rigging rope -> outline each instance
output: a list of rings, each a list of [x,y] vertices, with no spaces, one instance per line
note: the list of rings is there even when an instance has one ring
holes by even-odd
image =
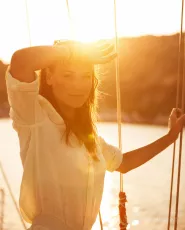
[[[1,200],[0,204],[1,208],[0,217],[0,230],[3,230],[4,222],[4,211],[5,197],[5,193],[3,189],[0,189],[1,196]]]
[[[116,84],[117,102],[117,116],[118,132],[118,136],[119,148],[121,152],[122,150],[122,135],[121,124],[122,126],[121,117],[121,96],[120,83],[119,64],[119,42],[117,26],[117,4],[116,0],[114,0],[114,20],[115,38],[115,48],[117,55],[115,62],[116,74]],[[128,222],[127,224],[126,208],[126,204],[127,200],[125,192],[123,192],[123,176],[120,172],[120,183],[119,202],[119,210],[120,222],[119,227],[120,225],[120,230],[126,230]]]
[[[121,106],[120,87],[119,67],[119,61],[118,44],[117,25],[117,19],[116,4],[116,0],[114,0],[114,16],[115,36],[115,49],[117,53],[116,64],[116,82],[117,102],[117,112],[118,128],[118,132],[119,148],[122,152],[122,147],[121,128]],[[123,177],[121,173],[120,176],[120,184],[119,203],[120,223],[120,230],[126,230],[127,225],[127,221],[125,204],[127,200],[126,199],[126,195],[123,191]],[[68,8],[68,14],[70,22],[71,27],[71,31],[72,35],[74,33],[74,29],[72,25],[72,21],[70,13],[69,2],[70,1],[66,0],[67,10]],[[103,225],[101,216],[101,212],[99,210],[99,218],[100,222],[101,230],[103,230]]]
[[[69,2],[70,1],[66,0],[66,2],[68,13],[68,17],[70,25],[71,41],[72,39],[73,41],[75,33],[74,32],[74,27],[72,23],[71,13],[70,12]]]
[[[115,66],[116,72],[116,83],[117,101],[117,114],[118,132],[118,140],[119,148],[122,152],[122,140],[121,119],[121,96],[120,83],[119,66],[119,53],[118,48],[119,50],[119,45],[117,29],[117,13],[116,4],[116,0],[114,0],[114,20],[115,38],[115,48],[117,55],[115,63],[116,67]],[[122,174],[120,174],[120,191],[123,191],[123,181]]]
[[[175,215],[175,223],[174,230],[177,230],[178,219],[178,215],[179,197],[180,184],[181,174],[181,170],[182,152],[182,147],[183,133],[183,129],[181,133],[180,132],[179,149],[179,156],[178,167],[177,184],[176,202]],[[180,104],[183,114],[184,112],[184,106],[185,88],[185,83],[184,66],[184,35],[183,33],[182,40],[182,56],[181,60],[182,60],[181,66],[182,70],[181,74],[182,86],[181,100],[181,104]],[[184,10],[184,0],[182,0],[182,18],[183,18]],[[180,88],[180,83],[179,86]],[[183,19],[182,20],[183,23]],[[183,28],[183,25],[182,26]]]
[[[176,104],[176,108],[182,108],[183,114],[184,112],[184,98],[185,94],[184,89],[185,85],[184,72],[184,39],[183,28],[184,8],[184,0],[182,0],[181,9],[181,26],[179,40],[179,46],[178,65],[178,72],[177,85]],[[178,214],[179,194],[180,185],[181,171],[181,165],[182,151],[182,147],[183,129],[181,133],[180,132],[179,155],[178,169],[177,184],[176,203],[175,215],[175,219],[174,230],[177,230],[178,218]],[[170,194],[169,207],[168,220],[168,224],[167,229],[170,230],[171,215],[172,197],[173,188],[174,174],[175,161],[176,147],[176,142],[174,142],[173,151],[172,167],[171,180]],[[181,88],[181,82],[182,84],[182,92],[180,92]],[[180,93],[181,95],[181,103],[180,100]]]
[[[29,14],[27,0],[25,0],[26,16],[27,24],[28,31],[29,43],[30,48],[32,44],[31,43],[31,34],[30,30],[31,32],[30,27],[29,18]]]
[[[118,44],[117,25],[117,19],[116,4],[116,0],[114,0],[114,17],[115,37],[115,49],[117,53],[117,57],[115,62],[116,66],[116,82],[117,102],[117,110],[118,130],[118,134],[119,148],[122,152],[122,146],[121,127],[121,106],[120,87],[119,67],[119,59]],[[126,230],[127,225],[127,221],[125,204],[127,200],[126,199],[126,195],[123,191],[123,177],[121,173],[120,176],[120,184],[119,203],[120,223],[120,230]],[[71,28],[71,32],[73,36],[74,33],[74,29],[72,25],[72,19],[70,13],[69,1],[67,0],[66,1],[66,3],[68,11],[68,15],[70,22]],[[103,230],[103,225],[101,216],[101,212],[99,210],[99,218],[100,222],[101,230]]]
[[[118,130],[118,134],[119,148],[121,152],[122,150],[122,145],[121,126],[121,102],[120,85],[119,66],[119,59],[118,44],[117,23],[117,17],[116,4],[116,0],[114,0],[114,18],[115,38],[115,48],[117,55],[116,62],[115,60],[116,70],[116,82],[117,102],[117,114]],[[119,204],[120,224],[120,230],[126,230],[127,226],[127,220],[125,204],[127,200],[126,199],[126,195],[123,191],[123,176],[124,175],[120,174],[120,187],[119,200]],[[70,13],[69,1],[67,0],[66,1],[67,8],[68,10],[68,14],[70,22],[72,34],[73,34],[74,30],[73,26],[72,25],[72,19]],[[101,216],[101,212],[99,210],[99,218],[100,222],[101,230],[103,230],[103,225]]]
[[[10,185],[7,178],[5,173],[3,169],[3,167],[0,161],[0,169],[3,176],[5,182],[9,191],[11,197],[15,207],[20,219],[23,226],[25,230],[27,229],[23,219],[20,213],[16,200],[14,196]]]

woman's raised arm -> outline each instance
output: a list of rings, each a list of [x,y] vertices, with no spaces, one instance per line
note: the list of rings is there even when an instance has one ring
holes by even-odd
[[[66,58],[69,56],[69,49],[64,45],[62,46],[38,46],[25,48],[18,50],[13,54],[10,65],[10,74],[16,79],[20,81],[27,82],[31,82],[35,80],[35,71],[46,68],[50,65],[55,61]]]

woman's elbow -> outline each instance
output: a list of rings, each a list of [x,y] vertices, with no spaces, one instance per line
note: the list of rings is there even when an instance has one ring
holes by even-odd
[[[14,52],[11,58],[10,66],[13,68],[18,67],[24,67],[24,60],[23,62],[24,58],[22,52],[19,50],[18,50]]]

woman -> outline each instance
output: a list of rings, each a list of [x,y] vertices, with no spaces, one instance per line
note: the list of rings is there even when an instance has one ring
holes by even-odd
[[[148,161],[165,149],[177,139],[179,133],[182,129],[185,121],[185,114],[176,119],[178,110],[174,109],[170,117],[171,127],[168,133],[156,141],[139,149],[123,154],[116,148],[108,144],[97,134],[95,124],[95,115],[97,79],[94,70],[94,65],[106,63],[114,59],[116,55],[113,51],[113,45],[84,45],[80,43],[68,41],[63,43],[59,41],[53,46],[42,46],[26,48],[17,51],[13,54],[10,66],[7,71],[6,78],[8,96],[11,109],[10,116],[13,121],[13,126],[19,135],[21,160],[24,168],[20,192],[20,207],[23,218],[32,225],[31,229],[68,230],[90,230],[94,223],[100,207],[103,189],[105,170],[116,171],[124,173],[136,168]],[[36,70],[41,70],[39,78],[36,74]]]

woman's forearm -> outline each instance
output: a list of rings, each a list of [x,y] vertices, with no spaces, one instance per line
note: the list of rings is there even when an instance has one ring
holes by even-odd
[[[150,144],[135,150],[123,154],[123,160],[121,165],[118,171],[125,173],[142,165],[157,155],[164,150],[170,145],[174,142],[173,141],[170,136],[171,135],[167,134],[154,142]]]
[[[33,73],[34,71],[46,68],[47,67],[53,63],[54,61],[59,60],[63,58],[66,58],[69,54],[68,48],[67,50],[65,46],[36,46],[34,47],[30,47],[22,49],[19,50],[14,53],[12,57],[10,66],[10,70],[14,77],[22,81],[26,81],[28,82],[33,80],[32,78],[34,74]],[[28,79],[23,79],[25,77]]]

